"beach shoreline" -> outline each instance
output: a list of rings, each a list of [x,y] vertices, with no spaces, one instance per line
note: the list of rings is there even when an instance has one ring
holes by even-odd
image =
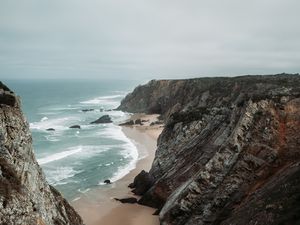
[[[137,204],[123,204],[115,200],[114,198],[121,198],[132,197],[139,198],[139,196],[135,196],[128,187],[129,184],[133,182],[135,176],[141,172],[142,170],[149,171],[151,167],[155,154],[158,137],[162,130],[162,126],[157,124],[149,126],[151,123],[157,121],[157,115],[133,114],[129,120],[135,120],[140,119],[144,125],[122,126],[122,130],[126,137],[130,139],[136,147],[138,149],[139,157],[135,168],[122,178],[111,184],[103,186],[102,188],[97,188],[90,190],[87,194],[83,193],[79,200],[71,202],[72,205],[81,216],[86,225],[117,225],[121,224],[126,225],[136,225],[140,224],[149,225],[158,225],[159,223],[158,216],[151,215],[155,212],[155,209]]]

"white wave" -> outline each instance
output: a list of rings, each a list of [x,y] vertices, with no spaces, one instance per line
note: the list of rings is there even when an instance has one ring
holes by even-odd
[[[121,153],[122,154],[124,158],[126,158],[130,160],[129,164],[123,167],[119,167],[118,170],[113,176],[110,180],[114,182],[122,178],[123,177],[136,167],[136,164],[139,156],[138,151],[134,143],[129,139],[128,139],[122,131],[122,128],[118,126],[113,125],[111,126],[106,128],[102,131],[97,134],[99,134],[105,137],[106,137],[122,141],[125,144],[121,144],[120,147],[122,148]],[[100,180],[99,185],[101,185],[104,183]],[[110,163],[106,164],[105,165],[105,166],[109,166]]]
[[[81,104],[90,105],[103,105],[114,106],[116,107],[121,102],[117,99],[125,96],[123,95],[113,95],[109,96],[102,96],[98,97],[88,100],[80,102]]]
[[[57,136],[51,135],[48,135],[44,136],[48,141],[55,142],[60,141],[60,140]]]
[[[78,191],[82,193],[86,193],[86,192],[90,191],[90,188],[88,188],[82,191],[80,190],[82,189],[78,189]]]
[[[77,197],[73,199],[72,202],[73,202],[77,201],[81,199],[81,197]]]
[[[98,135],[102,137],[108,138],[116,140],[119,140],[125,143],[131,142],[130,141],[125,135],[122,131],[122,128],[119,126],[112,124],[105,124],[107,125],[100,130],[102,131],[97,132],[97,136]]]
[[[77,153],[81,151],[82,151],[82,147],[80,145],[79,148],[74,148],[76,149],[61,152],[57,153],[51,155],[37,160],[40,165],[46,164],[54,161],[60,160],[64,158]]]
[[[79,159],[87,158],[91,157],[95,155],[106,151],[110,149],[113,146],[108,145],[102,146],[103,145],[97,146],[92,146],[88,145],[84,146],[80,145],[81,146],[77,146],[68,148],[68,150],[57,153],[47,156],[43,158],[37,159],[38,163],[41,165],[42,165],[56,161],[61,160],[67,157],[74,156],[81,158]]]
[[[47,179],[50,184],[57,185],[67,184],[68,183],[67,179],[74,177],[77,174],[83,172],[74,170],[72,167],[57,167],[55,168],[50,168],[46,170]]]
[[[48,117],[43,117],[40,121],[42,122],[48,120]]]
[[[55,118],[51,119],[47,118],[47,119],[42,118],[41,121],[37,122],[34,122],[30,123],[30,128],[35,130],[39,130],[46,131],[46,129],[50,128],[54,128],[56,130],[64,130],[68,129],[68,125],[72,124],[72,122],[78,121],[78,118],[73,116],[71,117]]]
[[[77,110],[81,108],[79,107],[73,106],[73,108],[70,104],[68,107],[56,107],[46,108],[46,110],[53,111],[62,111],[73,110]]]

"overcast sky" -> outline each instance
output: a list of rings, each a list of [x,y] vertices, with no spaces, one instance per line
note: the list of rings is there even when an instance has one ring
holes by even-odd
[[[136,78],[176,78],[221,75],[264,74],[287,72],[300,72],[300,0],[294,0],[175,0],[25,0],[0,0],[0,78],[10,79],[31,78],[113,78],[119,79]]]

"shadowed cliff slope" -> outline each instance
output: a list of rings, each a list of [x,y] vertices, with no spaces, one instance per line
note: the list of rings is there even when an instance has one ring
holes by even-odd
[[[145,85],[138,87],[122,101],[119,109],[132,112],[161,113],[165,120],[166,125],[158,141],[158,149],[149,176],[154,179],[153,185],[144,193],[139,203],[159,208],[161,224],[210,224],[235,225],[276,224],[280,225],[300,224],[300,90],[300,75],[281,74],[269,76],[246,76],[230,78],[204,78],[184,80],[154,80]]]
[[[83,224],[81,218],[56,189],[46,183],[45,177],[35,158],[32,147],[32,139],[27,122],[22,114],[18,97],[3,84],[0,81],[0,224],[9,225],[13,224],[16,225],[77,225]]]

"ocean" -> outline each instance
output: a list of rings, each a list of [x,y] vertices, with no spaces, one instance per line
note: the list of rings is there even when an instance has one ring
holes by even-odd
[[[104,188],[104,180],[109,179],[113,182],[121,178],[134,168],[139,156],[135,145],[123,133],[118,123],[128,119],[130,114],[119,111],[110,111],[119,105],[122,98],[141,82],[138,81],[96,80],[87,81],[83,80],[41,80],[4,81],[9,87],[21,97],[23,111],[29,123],[33,138],[33,144],[36,157],[46,176],[47,181],[61,192],[67,199],[71,201],[77,198],[80,194],[85,193],[94,188]],[[112,118],[113,123],[92,125],[89,123],[106,114]],[[80,125],[82,129],[74,129],[68,128],[73,125]],[[83,112],[86,109],[92,109],[92,111]],[[53,131],[46,131],[50,128],[56,129]]]

